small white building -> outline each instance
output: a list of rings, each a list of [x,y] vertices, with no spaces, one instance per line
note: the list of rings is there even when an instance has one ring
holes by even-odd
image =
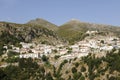
[[[69,47],[72,48],[73,53],[74,52],[79,51],[79,45],[76,44]]]
[[[94,48],[99,48],[98,44],[97,46],[97,41],[95,40],[90,40],[89,43],[90,44],[89,47]]]
[[[20,44],[21,44],[23,48],[30,48],[31,46],[34,47],[36,45],[33,43],[28,43],[20,42]]]
[[[104,46],[99,48],[101,49],[99,50],[104,50],[109,51],[113,49],[113,46]]]
[[[44,52],[45,54],[49,54],[52,53],[52,50],[50,46],[45,46],[44,48]]]
[[[85,33],[88,34],[93,34],[98,33],[97,29],[96,31],[89,31],[89,30]]]
[[[38,53],[29,53],[27,54],[21,54],[20,53],[19,58],[39,58],[40,57]]]
[[[60,55],[66,54],[68,50],[64,49],[63,50],[59,50]]]
[[[80,48],[80,53],[88,53],[90,49],[87,47],[83,47],[85,48]]]

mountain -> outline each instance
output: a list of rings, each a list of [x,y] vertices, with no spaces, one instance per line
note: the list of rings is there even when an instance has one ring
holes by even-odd
[[[34,20],[30,20],[27,24],[38,25],[42,26],[50,30],[56,31],[58,29],[57,25],[56,25],[45,20],[40,18],[38,18]]]
[[[41,22],[41,25],[35,24],[20,24],[5,22],[0,22],[0,80],[53,80],[120,80],[120,38],[119,38],[115,36],[119,36],[120,32],[120,27],[113,26],[109,25],[97,24],[83,22],[74,19],[58,27],[55,31],[48,28],[49,26],[46,28]],[[61,38],[67,42],[69,41],[72,44],[75,42],[77,42],[76,44],[72,45],[59,44],[60,43],[62,43]],[[96,31],[98,33],[92,34],[86,34],[87,31],[92,32]],[[23,42],[22,45],[18,43]],[[36,42],[33,45],[32,42]],[[84,40],[85,41],[81,41],[79,40]],[[51,45],[47,45],[48,44],[53,44]],[[41,45],[41,44],[45,44],[45,45]],[[47,21],[46,24],[48,23]]]
[[[38,43],[38,42],[42,43],[55,44],[60,42],[60,40],[57,35],[57,34],[53,32],[53,31],[46,28],[40,25],[23,24],[10,23],[6,22],[0,22],[0,42],[5,42],[6,44],[11,43],[13,44],[19,42],[32,42],[34,41]]]
[[[78,20],[74,19],[71,20],[64,24],[60,26],[59,25],[58,34],[59,36],[64,38],[70,42],[71,43],[76,42],[74,41],[78,41],[84,39],[85,36],[86,38],[85,32],[89,30],[90,31],[98,31],[102,33],[106,33],[105,34],[107,33],[111,35],[115,35],[119,36],[120,32],[120,27],[113,26],[109,25],[97,24],[92,23],[82,22]]]
[[[73,44],[78,41],[83,40],[86,36],[87,38],[86,32],[89,31],[97,31],[101,34],[105,36],[112,35],[110,36],[114,35],[120,37],[120,27],[109,25],[97,24],[84,22],[78,21],[80,20],[73,19],[64,24],[60,26],[56,26],[56,25],[49,22],[43,19],[37,18],[37,19],[29,21],[28,23],[24,24],[20,24],[4,22],[0,22],[0,34],[5,33],[13,36],[21,41],[31,42],[32,41],[49,42],[53,44],[53,43],[57,43],[58,42],[62,39],[63,41],[68,42],[71,44]]]

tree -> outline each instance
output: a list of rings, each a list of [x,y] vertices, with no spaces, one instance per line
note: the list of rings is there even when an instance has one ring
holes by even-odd
[[[52,51],[55,53],[59,52],[55,49],[55,50]]]
[[[61,55],[55,55],[54,58],[55,59],[57,60],[60,56]]]
[[[85,72],[86,70],[86,69],[83,65],[81,68],[81,72]]]
[[[50,72],[46,74],[46,80],[53,80],[53,79]]]
[[[78,72],[77,74],[77,72],[73,74],[73,76],[74,80],[79,80],[80,76],[81,78],[82,73]]]
[[[47,62],[48,62],[48,57],[44,55],[42,57],[42,61]]]
[[[0,68],[0,79],[3,80],[7,79],[7,76],[5,72]]]
[[[104,44],[104,40],[101,40],[100,43]]]
[[[80,80],[85,80],[85,78],[86,77],[82,76],[81,75]]]
[[[79,65],[79,63],[77,61],[75,64],[75,67],[78,67]]]
[[[76,73],[77,71],[78,70],[74,67],[70,70],[72,70],[72,73]]]

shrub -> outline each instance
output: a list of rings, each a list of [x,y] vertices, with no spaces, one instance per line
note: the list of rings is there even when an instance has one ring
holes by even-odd
[[[75,64],[75,67],[78,67],[79,65],[79,63],[77,61]]]
[[[47,62],[48,61],[48,57],[44,55],[42,57],[42,61]]]
[[[77,70],[74,66],[72,69],[72,73],[76,73],[77,71]]]
[[[57,60],[60,56],[61,55],[55,55],[54,58],[55,59]]]
[[[81,68],[81,72],[85,72],[86,70],[86,69],[83,65]]]

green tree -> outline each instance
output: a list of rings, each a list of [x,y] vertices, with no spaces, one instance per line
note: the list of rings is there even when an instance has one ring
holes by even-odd
[[[44,55],[42,57],[42,61],[47,62],[48,62],[48,57]]]
[[[83,65],[81,68],[81,72],[85,72],[86,70],[86,69]]]
[[[77,71],[78,70],[74,67],[71,69],[72,73],[76,73]]]

